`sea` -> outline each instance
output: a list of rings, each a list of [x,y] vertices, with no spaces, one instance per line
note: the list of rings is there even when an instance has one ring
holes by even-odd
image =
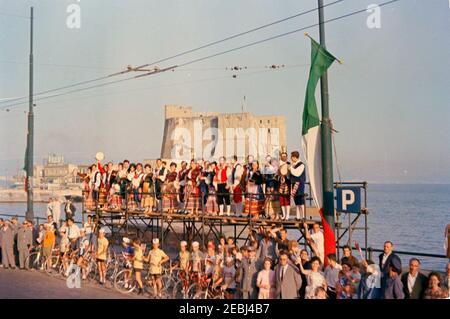
[[[407,251],[445,255],[444,245],[445,241],[445,226],[450,223],[450,184],[368,184],[367,192],[368,224],[368,247],[382,249],[385,239],[394,242],[394,250]],[[430,270],[444,271],[448,259],[442,259],[427,257],[419,257],[422,263],[422,268]],[[0,214],[11,214],[24,215],[26,208],[26,203],[0,203]],[[364,230],[355,230],[352,235],[352,245],[356,240],[363,248],[364,240]],[[46,203],[35,203],[35,216],[46,217]],[[406,267],[410,256],[401,256],[403,266]],[[76,219],[81,219],[81,204],[78,204]],[[364,227],[363,218],[361,218],[357,226]],[[376,261],[379,253],[374,253],[372,258]],[[354,252],[355,256],[359,256],[358,252]],[[347,235],[344,239],[348,239]]]

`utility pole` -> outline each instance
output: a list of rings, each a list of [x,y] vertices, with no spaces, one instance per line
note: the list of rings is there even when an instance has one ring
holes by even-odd
[[[29,101],[28,124],[27,142],[26,163],[26,177],[27,203],[27,207],[26,218],[30,220],[34,220],[33,199],[33,165],[34,165],[33,161],[34,149],[33,151],[34,135],[34,116],[33,107],[34,109],[33,100],[33,18],[33,6],[30,9],[30,44],[29,67]]]
[[[331,122],[329,114],[329,103],[328,82],[327,71],[325,71],[321,78],[321,96],[322,112],[321,135],[322,159],[322,171],[323,193],[323,211],[325,219],[334,232],[335,228],[334,207],[334,191],[333,174],[332,151],[331,126]],[[326,49],[325,40],[325,32],[324,17],[323,0],[318,0],[319,22],[320,44]]]

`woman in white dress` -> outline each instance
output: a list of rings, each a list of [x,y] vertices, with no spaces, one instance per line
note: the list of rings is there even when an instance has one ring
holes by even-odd
[[[257,286],[259,289],[258,299],[275,299],[276,281],[275,271],[271,270],[272,260],[269,258],[265,258],[262,270],[258,273],[257,280]]]
[[[302,265],[300,258],[297,260],[296,264],[300,267],[300,271],[307,277],[307,284],[305,292],[305,299],[315,299],[315,292],[317,287],[323,287],[326,292],[327,288],[326,280],[323,274],[320,270],[321,263],[320,258],[315,256],[311,260],[311,270],[305,270]]]

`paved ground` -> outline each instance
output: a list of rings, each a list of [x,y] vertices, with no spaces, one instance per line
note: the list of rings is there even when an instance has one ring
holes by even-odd
[[[53,278],[44,273],[19,270],[4,269],[0,267],[0,299],[15,298],[21,299],[36,298],[43,298],[54,299],[58,298],[67,299],[121,299],[135,298],[137,297],[121,294],[113,290],[82,282],[81,288],[68,288],[65,280]]]

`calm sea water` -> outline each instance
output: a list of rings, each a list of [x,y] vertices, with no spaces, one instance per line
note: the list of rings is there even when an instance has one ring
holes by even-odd
[[[369,246],[376,248],[382,248],[383,242],[388,239],[393,241],[397,250],[423,252],[439,254],[444,255],[444,236],[445,226],[450,223],[450,185],[432,185],[390,184],[386,185],[376,184],[369,184],[367,194],[369,214],[368,218],[369,234]],[[12,204],[0,203],[0,214],[24,214],[26,207],[25,203],[18,203]],[[447,259],[426,258],[421,258],[423,268],[438,270],[444,270]],[[44,217],[46,212],[46,204],[38,202],[35,206],[36,216]],[[356,240],[363,246],[364,232],[356,230],[351,239]],[[76,219],[81,219],[81,207],[77,204],[77,214]],[[406,267],[408,257],[402,257],[403,262]],[[358,226],[363,226],[362,219]],[[373,258],[377,258],[378,252]]]

